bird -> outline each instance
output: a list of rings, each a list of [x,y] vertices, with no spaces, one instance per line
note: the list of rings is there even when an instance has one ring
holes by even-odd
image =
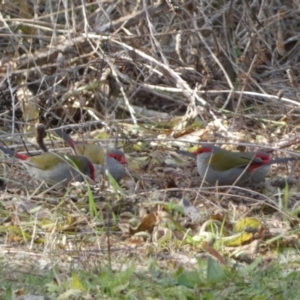
[[[128,163],[125,157],[124,152],[118,149],[109,149],[105,152],[104,148],[102,146],[94,144],[89,144],[81,142],[75,142],[69,135],[59,128],[55,128],[54,132],[60,137],[71,147],[73,152],[78,155],[82,155],[87,157],[93,164],[96,172],[96,178],[101,173],[105,174],[105,170],[107,169],[114,179],[118,182],[124,177],[125,173],[125,169],[124,165]]]
[[[86,157],[77,155],[63,154],[56,154],[51,152],[47,152],[34,156],[28,156],[28,155],[15,152],[11,149],[0,146],[0,150],[12,157],[15,157],[21,160],[24,164],[29,174],[36,179],[43,181],[49,185],[56,185],[56,187],[64,187],[68,185],[72,180],[83,182],[85,177],[80,174],[81,173],[88,176],[93,180],[95,180],[95,172],[93,164]],[[78,169],[78,170],[71,165],[72,161]]]
[[[219,186],[232,185],[243,186],[250,183],[255,184],[263,182],[267,174],[269,173],[271,165],[277,163],[283,163],[296,159],[292,157],[280,158],[272,159],[270,155],[264,152],[234,152],[226,150],[212,144],[205,144],[191,153],[197,156],[197,172],[208,184],[213,185],[219,184]]]

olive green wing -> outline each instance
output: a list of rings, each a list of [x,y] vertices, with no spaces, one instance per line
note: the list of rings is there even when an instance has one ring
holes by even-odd
[[[105,152],[102,146],[93,144],[87,144],[79,143],[81,144],[76,144],[76,150],[77,154],[85,156],[93,163],[95,164],[104,165],[105,159]]]
[[[245,153],[241,152],[233,152],[229,151],[222,149],[224,150],[214,153],[210,160],[208,158],[208,161],[213,169],[220,171],[226,171],[235,167],[241,167],[241,168],[245,167],[252,161],[256,162],[255,153],[253,152],[249,152]],[[260,159],[259,162],[261,161]]]
[[[41,155],[33,156],[29,158],[26,162],[30,166],[38,168],[42,170],[50,170],[59,163],[63,161],[62,155],[60,153],[59,155],[51,153],[44,153]]]

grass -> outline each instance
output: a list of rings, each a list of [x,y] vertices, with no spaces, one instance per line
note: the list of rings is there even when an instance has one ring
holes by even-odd
[[[133,262],[128,260],[127,263],[121,264],[113,272],[103,261],[102,265],[95,265],[93,269],[82,270],[71,267],[67,270],[57,265],[51,270],[41,270],[37,265],[29,272],[23,271],[19,268],[15,268],[10,264],[1,262],[0,269],[1,280],[0,297],[5,300],[14,299],[13,295],[41,295],[46,296],[50,299],[263,299],[299,299],[300,295],[299,286],[300,275],[298,270],[287,270],[277,263],[261,268],[261,259],[259,258],[249,265],[236,264],[231,266],[221,266],[211,258],[198,258],[193,268],[185,269],[180,267],[171,272],[159,267],[157,262],[153,259],[148,259],[146,268],[140,268]]]

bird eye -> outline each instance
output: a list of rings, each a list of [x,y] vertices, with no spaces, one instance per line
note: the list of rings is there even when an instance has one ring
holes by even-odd
[[[201,154],[207,152],[212,152],[212,148],[206,147],[201,147],[199,148],[193,153],[197,154]]]
[[[206,148],[201,147],[196,150],[191,153],[195,155],[202,154],[204,152],[206,152],[205,149]]]
[[[123,161],[123,157],[119,155],[116,155],[115,158],[117,161],[122,162]]]
[[[127,164],[127,162],[124,155],[113,153],[108,153],[108,156],[114,159],[120,163],[123,164]]]
[[[119,159],[118,155],[111,153],[107,154],[109,155],[109,157],[116,159],[114,160],[119,160]]]
[[[267,155],[263,153],[258,153],[254,156],[257,158],[260,158],[262,162],[268,162],[270,159],[271,158]]]

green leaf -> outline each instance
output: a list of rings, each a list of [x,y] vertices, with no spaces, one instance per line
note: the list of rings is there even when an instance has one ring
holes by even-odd
[[[70,284],[70,288],[76,290],[84,291],[85,289],[81,282],[77,276],[73,271],[72,273],[72,279]]]
[[[106,170],[105,173],[108,178],[109,182],[113,189],[115,193],[120,192],[118,193],[124,194],[123,190],[122,189],[117,182],[109,172],[110,171]]]
[[[210,257],[208,258],[207,267],[207,280],[212,283],[216,283],[226,278],[226,273],[221,265],[215,260]]]
[[[13,291],[11,285],[7,285],[5,288],[5,300],[12,300],[13,298]]]
[[[95,217],[98,213],[96,207],[94,197],[91,189],[89,184],[87,180],[85,178],[86,182],[88,194],[89,204],[89,209],[90,215],[91,217]]]
[[[176,279],[178,283],[179,284],[190,288],[194,288],[195,286],[196,285],[200,285],[201,281],[198,271],[194,270],[190,271],[185,271],[181,268],[179,268],[177,272]]]

